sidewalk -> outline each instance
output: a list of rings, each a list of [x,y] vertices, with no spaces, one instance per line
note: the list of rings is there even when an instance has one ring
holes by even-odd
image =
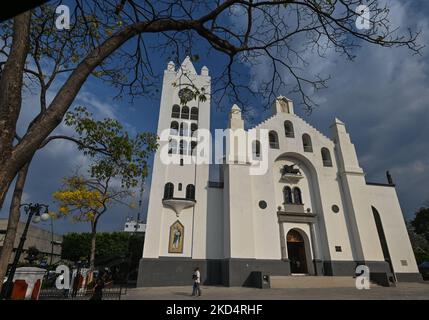
[[[203,299],[216,300],[231,300],[235,299],[244,300],[282,300],[307,299],[316,300],[321,299],[325,300],[340,299],[373,299],[377,300],[386,299],[408,299],[429,300],[429,282],[424,283],[401,283],[396,287],[381,287],[375,286],[367,290],[358,290],[354,288],[299,288],[277,289],[262,289],[238,287],[202,286],[202,297],[191,297],[192,288],[191,285],[186,287],[151,287],[128,289],[128,293],[121,298],[125,300],[197,300]]]

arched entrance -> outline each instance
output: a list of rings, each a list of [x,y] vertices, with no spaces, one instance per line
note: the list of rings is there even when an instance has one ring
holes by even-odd
[[[307,274],[308,272],[305,243],[303,237],[299,231],[293,229],[288,232],[287,237],[287,245],[288,257],[290,261],[291,273],[302,273]]]

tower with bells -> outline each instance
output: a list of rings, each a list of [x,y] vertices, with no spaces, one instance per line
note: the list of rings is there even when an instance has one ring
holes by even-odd
[[[142,259],[140,263],[138,285],[148,286],[154,283],[164,282],[168,284],[174,279],[169,279],[174,272],[168,272],[178,267],[183,268],[183,264],[188,262],[190,270],[192,270],[192,261],[206,259],[206,227],[207,185],[209,178],[209,164],[197,164],[191,158],[196,156],[197,139],[195,133],[199,128],[210,129],[210,97],[211,81],[208,68],[204,66],[198,74],[189,57],[186,57],[180,66],[176,67],[173,62],[168,63],[167,68],[164,73],[157,134],[161,139],[154,160],[147,219],[147,229]],[[205,100],[195,97],[196,90],[205,96]]]

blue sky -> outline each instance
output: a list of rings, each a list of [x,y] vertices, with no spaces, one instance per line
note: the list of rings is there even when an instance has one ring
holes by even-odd
[[[308,116],[296,105],[296,112],[323,133],[330,136],[329,127],[335,116],[344,121],[356,147],[360,162],[367,174],[367,181],[385,182],[385,171],[390,170],[397,185],[398,196],[404,213],[407,218],[429,198],[429,60],[428,49],[424,48],[421,56],[413,56],[405,49],[388,49],[364,45],[356,51],[357,57],[352,63],[334,52],[328,51],[324,59],[308,51],[309,71],[332,76],[327,88],[311,96],[320,105]],[[72,106],[85,105],[98,117],[115,117],[125,124],[130,132],[156,131],[158,116],[162,74],[169,60],[154,50],[151,54],[152,66],[157,75],[159,91],[154,98],[140,97],[131,102],[126,96],[123,100],[113,100],[116,90],[90,77]],[[71,173],[76,168],[85,166],[88,160],[83,157],[70,142],[63,141],[53,143],[38,153],[31,166],[24,193],[24,202],[43,202],[54,206],[51,194],[61,186],[61,178]],[[391,1],[393,6],[391,12],[394,22],[399,26],[415,25],[423,31],[419,42],[426,45],[429,41],[429,2],[422,0],[406,1]],[[224,65],[225,57],[212,51],[208,53],[204,42],[198,42],[194,52],[199,54],[201,60],[194,64],[198,72],[204,64],[209,68],[211,76],[215,76]],[[115,206],[100,220],[99,231],[122,230],[127,215],[136,215],[137,211]],[[227,111],[232,104],[211,105],[211,128],[225,128],[227,121]],[[253,79],[252,86],[262,81],[268,67],[262,63],[252,68],[243,64],[237,70]],[[73,231],[89,231],[88,223],[73,223],[69,220],[55,220],[55,231],[62,233]],[[23,128],[35,111],[31,104],[35,97],[26,92],[19,129]],[[256,100],[249,107],[252,112],[252,123],[257,123],[268,116]],[[6,217],[10,201],[10,193],[0,214],[0,218]],[[150,180],[150,176],[146,184],[147,190],[144,196],[146,205]],[[298,97],[285,91],[281,93],[294,100]],[[57,132],[70,132],[61,126]],[[156,43],[156,36],[149,40]]]

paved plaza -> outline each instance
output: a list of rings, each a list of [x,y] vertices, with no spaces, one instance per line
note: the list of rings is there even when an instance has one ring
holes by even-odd
[[[322,299],[327,300],[348,299],[369,299],[373,300],[386,299],[406,299],[429,300],[429,282],[423,283],[401,283],[394,287],[385,287],[373,286],[368,290],[360,290],[353,288],[310,288],[262,289],[238,287],[202,286],[202,297],[193,297],[190,295],[192,290],[192,286],[164,287],[151,287],[128,289],[127,294],[121,297],[122,299],[135,300],[202,300],[206,299],[219,300],[261,300],[306,299],[317,300]]]

